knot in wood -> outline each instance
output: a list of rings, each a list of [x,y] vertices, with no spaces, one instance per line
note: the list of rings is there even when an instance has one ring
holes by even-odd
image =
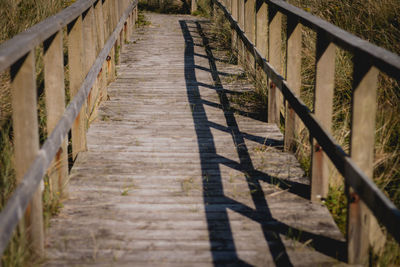
[[[106,60],[109,61],[111,60],[111,56],[107,56]]]
[[[358,193],[357,195],[354,191],[352,194],[351,192],[349,199],[350,203],[358,203],[360,199],[358,195]]]
[[[321,146],[318,144],[316,144],[315,147],[315,152],[319,152],[323,150]]]

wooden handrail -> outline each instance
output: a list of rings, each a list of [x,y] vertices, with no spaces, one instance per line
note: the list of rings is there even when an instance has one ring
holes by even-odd
[[[242,44],[254,57],[256,62],[263,70],[271,81],[272,87],[279,89],[288,104],[287,110],[294,110],[295,114],[300,118],[315,140],[313,154],[320,159],[313,158],[313,171],[319,173],[317,178],[313,172],[312,180],[311,197],[315,202],[320,195],[327,193],[327,177],[323,172],[321,164],[327,164],[322,155],[327,155],[340,173],[344,176],[346,182],[356,193],[350,194],[349,205],[350,212],[348,225],[351,229],[348,234],[348,259],[350,263],[362,263],[367,259],[368,247],[365,243],[369,241],[362,236],[369,236],[363,229],[361,221],[368,217],[368,210],[362,207],[364,202],[377,218],[400,244],[400,211],[372,181],[372,163],[373,153],[376,98],[377,74],[375,67],[395,79],[400,79],[400,57],[386,50],[361,39],[331,24],[281,0],[259,0],[253,8],[260,11],[260,17],[244,18],[246,12],[239,11],[245,8],[242,1],[226,0],[224,4],[219,0],[212,0],[223,12],[233,30],[233,39],[239,38],[242,43],[234,44],[238,49],[238,58],[242,57],[243,53],[240,49]],[[335,58],[333,45],[337,45],[353,53],[355,58],[354,71],[352,114],[353,115],[351,149],[351,157],[346,154],[330,133],[330,123],[325,120],[331,120],[330,113],[324,114],[317,110],[313,113],[302,101],[299,97],[300,87],[300,62],[295,57],[301,58],[301,25],[307,26],[317,31],[317,80],[320,79],[321,85],[316,85],[316,91],[328,79],[333,79]],[[242,21],[248,21],[267,23],[262,5],[268,4],[269,13],[280,12],[288,17],[288,53],[288,64],[294,64],[288,67],[287,80],[280,74],[280,66],[271,62],[271,53],[267,62],[266,57],[265,41],[256,39],[256,45],[245,31]],[[291,133],[285,132],[285,147],[291,147],[286,142],[290,142],[294,135],[295,128],[294,115],[287,111],[289,127],[284,128]],[[316,103],[321,106],[315,109],[327,108],[331,110],[333,89],[331,80],[328,88],[323,88],[322,94],[327,97],[329,102]],[[278,112],[277,108],[273,109],[270,104],[272,100],[272,106],[277,105],[276,100],[269,99],[269,113]],[[276,121],[276,114],[268,114],[270,123]],[[361,134],[362,130],[372,133],[368,135]],[[235,18],[231,14],[229,9],[233,11]],[[362,218],[358,214],[366,214]],[[269,87],[269,97],[271,92]]]
[[[17,177],[18,185],[0,214],[0,255],[2,255],[17,225],[23,217],[28,204],[32,203],[31,214],[41,222],[31,221],[31,232],[32,246],[37,254],[43,255],[43,230],[41,202],[31,202],[34,195],[41,201],[41,192],[39,185],[55,157],[58,162],[60,153],[66,153],[66,137],[71,129],[78,128],[78,134],[84,129],[76,117],[86,117],[86,112],[83,108],[87,101],[89,106],[94,105],[90,100],[90,95],[94,88],[99,86],[97,82],[103,84],[98,79],[105,81],[106,77],[101,78],[108,68],[108,75],[114,75],[114,69],[110,69],[111,63],[107,61],[118,45],[125,43],[119,38],[128,38],[137,17],[137,0],[133,1],[127,0],[120,1],[112,0],[81,0],[69,7],[18,35],[0,46],[0,72],[11,66],[13,105],[14,134],[16,154],[23,155],[16,159],[17,165]],[[60,107],[57,111],[54,107],[49,111],[57,113],[56,117],[51,117],[52,126],[48,127],[51,132],[39,151],[38,146],[36,104],[35,68],[34,48],[44,42],[45,60],[45,90],[50,90],[47,102],[56,101]],[[68,33],[70,77],[70,89],[77,91],[63,113],[65,103],[63,98],[64,92],[62,49],[62,33],[65,26],[68,26]],[[85,59],[78,58],[84,53],[82,29],[87,34],[91,35],[87,43],[94,52],[90,54],[86,53]],[[24,143],[20,141],[30,134],[37,132]],[[80,73],[71,75],[71,68],[78,68]],[[31,143],[32,149],[25,149],[25,143]],[[100,30],[95,27],[105,24],[104,30]],[[84,140],[72,140],[73,144],[77,142],[87,142]],[[59,90],[60,94],[52,90]],[[98,91],[106,88],[97,88]],[[49,58],[54,56],[53,61]],[[46,79],[51,82],[46,83]],[[19,164],[24,164],[23,168]]]

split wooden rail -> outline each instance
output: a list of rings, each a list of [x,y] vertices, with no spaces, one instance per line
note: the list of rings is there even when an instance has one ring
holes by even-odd
[[[355,36],[282,0],[211,0],[222,11],[229,21],[232,29],[233,48],[238,51],[239,62],[245,62],[255,71],[257,65],[263,70],[270,81],[268,92],[268,122],[280,123],[283,100],[287,103],[285,114],[285,148],[289,150],[294,141],[300,117],[313,139],[312,153],[311,201],[319,201],[328,195],[328,157],[343,176],[347,186],[349,207],[347,239],[348,243],[348,262],[365,264],[368,258],[371,229],[376,217],[396,239],[400,243],[400,211],[377,187],[372,180],[373,170],[375,121],[377,101],[376,96],[379,70],[400,81],[400,57]],[[331,128],[335,69],[335,45],[353,54],[353,86],[351,112],[351,152],[348,156],[330,134]],[[301,74],[302,29],[304,25],[317,33],[316,58],[316,76],[314,110],[313,112],[300,100]],[[286,62],[286,77],[282,76],[281,68],[283,43],[282,38],[283,16],[287,17]]]
[[[96,106],[101,99],[106,97],[106,84],[113,80],[115,75],[115,57],[131,34],[137,18],[137,0],[80,0],[60,12],[25,31],[0,46],[0,73],[9,70],[11,75],[12,109],[16,177],[18,185],[0,215],[0,255],[2,255],[17,225],[23,229],[27,229],[32,248],[39,256],[44,254],[44,235],[41,182],[48,173],[52,192],[56,195],[67,195],[68,163],[68,134],[71,130],[72,154],[73,161],[79,152],[86,150],[86,133],[89,116],[95,112]],[[36,62],[35,56],[43,45],[44,84],[48,137],[40,149],[39,147],[37,103],[36,72],[35,68]],[[68,74],[70,102],[66,108],[64,76]],[[67,44],[68,61],[64,63],[64,53],[63,44]]]

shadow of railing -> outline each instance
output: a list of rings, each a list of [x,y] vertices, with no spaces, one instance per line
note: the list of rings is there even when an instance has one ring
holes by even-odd
[[[202,29],[201,21],[181,20],[180,24],[185,42],[184,69],[188,100],[191,107],[197,107],[192,113],[197,139],[202,171],[203,183],[203,195],[210,245],[214,264],[217,265],[229,262],[245,266],[251,265],[240,259],[237,253],[228,214],[228,208],[260,224],[271,255],[277,266],[292,266],[291,262],[279,234],[283,234],[287,236],[296,236],[297,241],[304,242],[311,240],[315,249],[325,254],[345,261],[345,243],[331,238],[314,234],[291,227],[273,218],[260,183],[261,181],[276,185],[293,193],[305,198],[309,198],[309,186],[299,183],[286,180],[280,183],[281,179],[274,177],[255,169],[245,143],[245,139],[269,146],[282,146],[280,141],[261,137],[241,132],[238,126],[227,96],[228,90],[224,89],[221,83],[213,55],[206,37]],[[220,164],[242,172],[246,180],[255,209],[249,207],[225,195],[223,187]],[[207,84],[197,81],[195,70],[199,66],[195,64],[194,40],[191,34],[195,32],[200,35],[202,43],[205,48],[210,67],[210,71],[214,85]],[[240,162],[233,161],[217,154],[215,142],[211,130],[216,129],[230,134],[234,144],[243,144],[235,147]],[[199,87],[209,88],[216,91],[219,97],[220,103],[212,103],[213,107],[220,108],[223,112],[227,126],[217,124],[208,120],[205,106],[211,103],[201,98]],[[207,171],[211,169],[213,170],[212,176]],[[211,188],[210,183],[214,184]]]

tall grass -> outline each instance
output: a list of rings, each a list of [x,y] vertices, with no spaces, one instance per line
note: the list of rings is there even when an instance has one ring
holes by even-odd
[[[63,8],[71,4],[75,0],[0,0],[0,43],[4,42],[19,33],[48,17],[58,12]],[[1,131],[0,136],[0,209],[4,206],[16,186],[15,173],[13,163],[13,132],[11,116],[12,111],[11,106],[10,79],[8,71],[4,71],[0,76],[0,127]],[[1,259],[1,266],[25,266],[34,264],[37,262],[31,258],[30,249],[20,228],[15,233],[6,250]],[[40,134],[40,142],[42,143],[46,136],[46,118],[44,108],[43,81],[43,65],[41,61],[42,56],[41,47],[36,50],[37,54],[36,70],[37,70],[39,128]],[[47,185],[44,192],[44,215],[46,219],[58,209],[59,203],[49,196]]]

